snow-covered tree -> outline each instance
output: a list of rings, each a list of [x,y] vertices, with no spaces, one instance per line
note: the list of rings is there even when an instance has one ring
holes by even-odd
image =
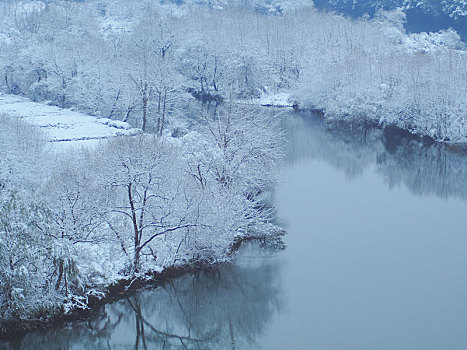
[[[103,184],[114,197],[108,216],[108,225],[121,242],[121,246],[125,253],[131,257],[132,269],[136,272],[141,271],[141,260],[142,256],[153,262],[159,255],[158,244],[174,232],[186,230],[198,224],[198,214],[197,204],[190,190],[190,180],[184,170],[177,154],[178,149],[163,139],[159,139],[152,136],[143,135],[136,137],[122,137],[108,143],[102,151],[101,159],[105,168],[102,178]]]
[[[46,307],[56,308],[57,296],[53,287],[54,279],[50,272],[54,270],[54,262],[51,255],[52,247],[50,220],[51,213],[40,204],[30,203],[13,193],[0,202],[0,302],[0,318],[22,318],[39,317]]]

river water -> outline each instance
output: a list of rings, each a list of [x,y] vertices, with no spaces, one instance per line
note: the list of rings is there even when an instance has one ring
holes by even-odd
[[[393,130],[383,131],[370,128],[325,124],[318,115],[289,113],[284,122],[289,142],[280,182],[272,196],[279,222],[287,229],[286,250],[276,250],[258,245],[249,245],[242,249],[234,265],[184,276],[162,287],[143,290],[127,298],[101,307],[90,319],[73,323],[43,332],[32,333],[11,342],[9,347],[17,349],[416,349],[459,349],[467,346],[467,155],[443,146],[424,143]]]

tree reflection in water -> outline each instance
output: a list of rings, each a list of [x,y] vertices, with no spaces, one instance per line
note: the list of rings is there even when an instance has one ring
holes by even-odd
[[[283,301],[280,273],[280,257],[273,252],[261,254],[256,246],[244,248],[238,263],[211,270],[203,270],[193,274],[188,274],[158,288],[143,290],[125,299],[108,305],[100,310],[88,321],[69,324],[63,328],[28,334],[11,347],[18,349],[157,349],[236,349],[255,348],[257,339],[261,336],[272,317],[282,309]]]
[[[420,139],[406,132],[393,128],[380,129],[368,126],[356,125],[332,122],[326,122],[319,115],[311,113],[294,113],[285,118],[284,127],[289,132],[289,145],[286,160],[289,165],[308,159],[322,160],[343,171],[350,178],[360,176],[367,167],[375,166],[378,172],[384,179],[390,188],[403,184],[417,195],[434,195],[438,197],[455,197],[467,199],[467,181],[460,180],[467,177],[467,153],[465,149],[451,147]]]
[[[284,306],[281,279],[281,256],[262,256],[255,245],[247,249],[236,264],[184,276],[159,288],[142,291],[123,300],[107,305],[86,322],[73,323],[63,328],[29,334],[10,345],[7,349],[218,349],[250,349],[255,347],[273,317]],[[467,176],[467,157],[464,151],[424,141],[395,129],[384,130],[369,127],[325,122],[318,115],[290,113],[284,120],[284,128],[288,131],[289,137],[286,166],[292,166],[296,163],[312,160],[324,161],[341,170],[350,178],[358,177],[369,167],[377,170],[389,187],[404,185],[417,195],[433,195],[439,197],[454,197],[467,198],[467,181],[463,181]],[[256,258],[245,258],[249,255]]]

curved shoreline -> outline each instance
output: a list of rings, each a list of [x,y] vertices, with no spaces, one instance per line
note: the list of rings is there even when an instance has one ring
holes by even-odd
[[[302,108],[297,104],[293,106],[293,111],[297,113],[302,112],[315,114],[323,119],[326,123],[331,123],[366,126],[382,130],[384,133],[398,134],[405,138],[417,140],[426,145],[437,144],[446,146],[454,150],[467,151],[467,142],[453,142],[437,139],[425,134],[416,132],[406,128],[401,127],[394,123],[384,125],[370,119],[365,119],[360,121],[356,120],[342,120],[338,118],[327,117],[324,109],[314,108]],[[284,108],[281,106],[270,106],[276,108]]]
[[[168,267],[159,272],[149,271],[142,276],[135,278],[128,278],[122,279],[111,285],[105,287],[104,296],[100,298],[89,294],[86,309],[74,309],[70,313],[66,314],[62,311],[50,316],[48,319],[36,320],[10,320],[0,324],[0,341],[7,341],[12,338],[23,336],[29,332],[39,330],[43,330],[61,325],[65,323],[87,318],[100,307],[105,305],[122,299],[140,289],[146,287],[157,288],[187,274],[193,273],[204,270],[213,270],[233,263],[226,260],[226,261],[213,262],[203,261],[195,261],[181,265]],[[237,252],[243,244],[256,241],[261,242],[279,240],[286,232],[282,230],[271,235],[242,237],[235,240],[232,244],[229,252],[226,258],[228,258]]]

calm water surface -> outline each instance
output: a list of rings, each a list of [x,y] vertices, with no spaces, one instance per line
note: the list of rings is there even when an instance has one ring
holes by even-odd
[[[92,319],[41,333],[32,333],[11,343],[10,347],[19,349],[373,349],[467,349],[467,156],[438,145],[423,144],[394,132],[326,125],[318,117],[307,114],[290,114],[284,123],[290,139],[281,182],[272,197],[280,221],[287,229],[286,250],[277,252],[256,246],[244,247],[235,265],[182,277],[161,288],[143,291],[98,310]]]

